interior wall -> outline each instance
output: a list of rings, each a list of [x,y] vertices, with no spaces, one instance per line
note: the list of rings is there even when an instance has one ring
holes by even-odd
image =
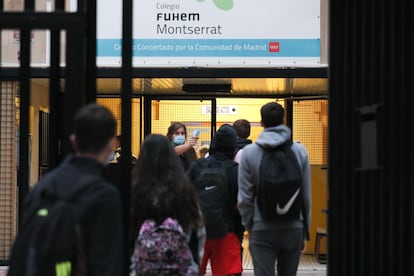
[[[140,137],[141,133],[140,131],[142,126],[140,119],[140,107],[141,103],[140,99],[132,98],[132,115],[131,138],[131,148],[132,154],[137,155],[139,154],[140,147],[143,137]],[[107,107],[114,115],[117,121],[117,135],[121,135],[121,102],[120,98],[97,98],[96,101],[97,103]]]
[[[49,108],[49,90],[46,82],[40,82],[32,81],[31,86],[31,90],[32,96],[31,95],[30,117],[30,143],[29,147],[30,153],[30,179],[29,183],[31,187],[38,182],[39,178],[39,112],[40,110],[48,112]]]

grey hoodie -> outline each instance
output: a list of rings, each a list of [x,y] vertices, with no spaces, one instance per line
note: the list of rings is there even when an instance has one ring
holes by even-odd
[[[263,221],[257,207],[256,192],[256,188],[258,184],[260,165],[263,153],[263,149],[258,145],[274,147],[283,143],[291,138],[291,131],[285,124],[274,127],[265,128],[254,143],[246,146],[243,150],[239,166],[238,181],[239,188],[238,193],[238,208],[242,218],[242,222],[248,231],[253,231],[268,230],[282,228],[303,228],[303,224],[302,219],[292,221],[267,223]],[[296,156],[302,169],[303,181],[303,190],[305,206],[305,210],[308,214],[308,226],[310,227],[311,190],[310,175],[310,166],[307,151],[303,145],[298,143],[292,143],[292,149]]]

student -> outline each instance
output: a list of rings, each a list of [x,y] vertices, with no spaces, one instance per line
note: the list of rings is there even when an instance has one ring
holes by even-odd
[[[203,251],[205,237],[205,233],[203,221],[196,193],[182,167],[171,143],[165,136],[155,134],[146,136],[144,141],[137,161],[133,168],[132,175],[132,183],[131,224],[131,240],[134,241],[138,236],[138,232],[141,226],[146,219],[152,219],[159,224],[163,222],[166,218],[172,218],[178,221],[188,237],[190,243],[190,236],[195,233],[197,240],[197,244],[191,248],[193,253],[193,260],[192,271],[196,276],[198,272],[198,263],[201,259]]]
[[[206,274],[206,267],[209,260],[210,262],[213,275],[230,275],[241,273],[242,269],[239,235],[243,233],[238,232],[241,228],[240,216],[236,207],[237,201],[237,179],[238,165],[233,161],[236,144],[236,134],[232,126],[225,124],[220,127],[214,136],[210,146],[210,155],[206,158],[200,159],[193,163],[188,172],[190,178],[195,186],[202,182],[199,177],[209,168],[224,168],[224,174],[227,180],[225,183],[221,182],[221,184],[225,184],[224,191],[227,191],[224,197],[229,199],[222,208],[225,213],[222,220],[210,216],[206,212],[204,215],[206,220],[207,238],[205,245],[204,254],[200,269],[202,275]],[[199,195],[213,187],[218,186],[216,182],[209,182],[210,178],[213,181],[216,177],[206,178],[205,179],[208,183],[203,187],[198,187]],[[216,205],[218,202],[211,202],[212,198],[201,200],[201,204],[205,203],[204,208],[211,208],[212,204]],[[208,223],[214,220],[214,223]],[[220,235],[216,234],[220,231]]]
[[[238,181],[239,185],[238,200],[238,208],[242,217],[242,221],[244,225],[249,232],[249,248],[253,262],[255,275],[259,276],[270,275],[275,275],[275,263],[277,259],[277,276],[295,276],[299,262],[305,239],[304,230],[303,216],[282,221],[266,221],[261,214],[259,209],[257,197],[258,186],[260,177],[260,167],[265,148],[274,148],[285,143],[291,139],[291,130],[284,123],[284,110],[282,106],[275,102],[271,102],[264,105],[260,110],[261,116],[261,122],[264,129],[253,145],[246,146],[243,150],[239,166],[239,170]],[[308,155],[304,146],[298,143],[293,143],[290,147],[297,159],[301,177],[301,187],[303,197],[304,213],[309,219],[310,209],[310,169]]]
[[[177,122],[173,122],[169,127],[167,133],[167,137],[173,145],[176,153],[180,160],[182,164],[185,171],[189,168],[190,164],[197,159],[197,155],[193,147],[197,144],[198,137],[187,137],[187,131],[186,127],[183,123]]]
[[[238,119],[232,125],[236,132],[237,136],[237,140],[236,153],[237,153],[247,145],[252,143],[252,140],[247,138],[250,136],[251,126],[249,121],[245,119]]]
[[[44,193],[53,191],[53,195],[66,201],[70,198],[74,199],[69,203],[80,226],[80,231],[83,242],[83,251],[87,255],[80,261],[86,265],[81,268],[86,271],[86,275],[123,275],[123,266],[124,262],[123,253],[123,233],[121,217],[121,208],[120,197],[117,189],[102,177],[102,173],[112,151],[115,139],[116,121],[112,113],[104,107],[94,104],[90,104],[81,108],[77,113],[74,119],[74,131],[69,140],[73,146],[75,153],[67,157],[58,167],[47,174],[33,189],[28,195],[24,207],[24,215],[31,214],[28,210],[36,210],[39,203],[43,201]],[[14,268],[10,265],[9,275],[15,275]],[[77,267],[72,267],[72,273],[78,275]],[[26,263],[24,259],[20,261],[19,267]],[[27,221],[25,215],[23,221]],[[39,270],[44,269],[40,266]]]
[[[240,157],[242,153],[242,149],[247,145],[251,144],[253,140],[247,139],[250,135],[251,126],[249,121],[248,121],[244,119],[238,119],[240,120],[236,120],[233,124],[233,127],[235,130],[237,134],[237,143],[236,152],[235,156],[234,161],[238,163],[240,162]]]
[[[234,160],[237,164],[238,163],[240,162],[240,158],[244,147],[250,144],[252,144],[252,140],[247,138],[250,136],[251,126],[250,122],[248,120],[244,119],[239,119],[235,121],[234,121],[232,126],[236,132],[237,136],[236,154],[235,155]],[[242,224],[241,223],[236,225],[240,226],[239,227],[236,232],[239,233],[238,235],[240,242],[241,257],[242,255],[243,257],[243,246],[242,246],[244,235],[245,230]],[[242,221],[239,213],[237,213],[238,217],[237,216],[238,221]]]
[[[121,135],[117,135],[116,138],[113,152],[110,158],[109,162],[112,163],[120,163],[121,156],[122,152],[121,142],[122,138]],[[130,162],[134,165],[137,159],[135,155],[131,153]]]

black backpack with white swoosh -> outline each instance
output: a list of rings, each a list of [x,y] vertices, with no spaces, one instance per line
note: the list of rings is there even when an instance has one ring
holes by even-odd
[[[271,221],[292,220],[299,219],[301,214],[303,202],[302,189],[302,173],[296,155],[291,149],[292,143],[290,140],[274,148],[266,148],[260,145],[264,149],[262,159],[260,165],[260,173],[257,191],[257,196],[259,211],[264,221]]]
[[[198,162],[199,168],[197,168],[198,174],[193,181],[199,200],[205,222],[207,238],[216,239],[224,237],[228,232],[232,231],[232,209],[230,197],[230,190],[231,188],[229,184],[227,170],[236,164],[231,160],[219,162],[215,162],[208,159],[200,159]]]

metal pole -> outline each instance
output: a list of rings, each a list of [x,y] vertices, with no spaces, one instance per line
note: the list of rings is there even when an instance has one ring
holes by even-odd
[[[132,90],[132,22],[133,0],[123,0],[122,33],[122,72],[121,111],[121,143],[122,147],[121,164],[121,183],[124,185],[120,185],[121,189],[121,196],[123,204],[124,235],[125,245],[125,255],[124,274],[125,276],[129,275],[129,219],[130,197],[131,167],[132,165],[130,161],[131,151],[131,118],[132,108],[131,104]]]

